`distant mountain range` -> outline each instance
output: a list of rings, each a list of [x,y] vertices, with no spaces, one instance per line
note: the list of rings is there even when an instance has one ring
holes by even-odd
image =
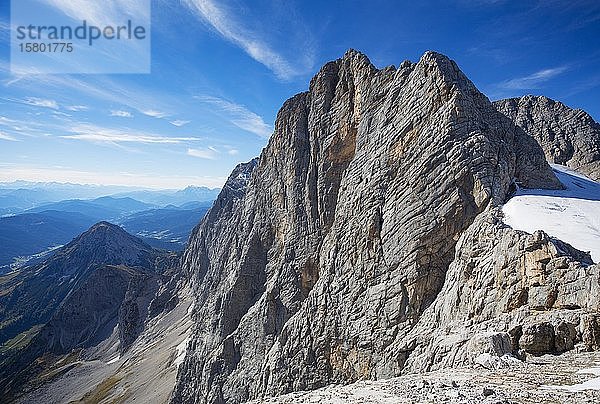
[[[130,197],[143,202],[160,206],[170,205],[168,204],[179,206],[191,202],[206,202],[213,201],[218,195],[220,191],[218,188],[212,189],[204,187],[198,187],[190,186],[182,190],[174,191],[153,191],[145,190],[113,194],[114,197]]]
[[[132,214],[118,222],[127,231],[141,238],[154,247],[174,251],[182,250],[186,244],[193,228],[204,216],[210,207],[209,203],[205,203],[192,209],[174,208],[153,209]],[[190,202],[187,206],[193,206]]]
[[[0,218],[0,274],[9,271],[11,266],[37,262],[45,257],[45,253],[72,240],[76,236],[93,224],[100,221],[108,221],[122,226],[127,230],[141,238],[154,247],[172,251],[179,251],[183,249],[193,228],[202,218],[212,204],[212,201],[189,200],[195,196],[205,198],[208,194],[196,187],[174,192],[174,203],[185,202],[179,207],[172,203],[161,209],[157,204],[142,202],[131,197],[116,197],[106,196],[90,200],[73,199],[43,204],[19,214]],[[153,194],[156,199],[164,198],[161,202],[167,202],[166,195]]]
[[[0,183],[0,216],[22,213],[31,209],[36,209],[44,205],[69,200],[97,200],[102,197],[125,198],[131,198],[154,207],[162,207],[169,204],[179,206],[191,202],[208,202],[214,200],[219,192],[218,188],[213,189],[202,187],[191,186],[181,190],[146,190],[128,187],[49,183],[38,183],[18,181],[9,183]]]

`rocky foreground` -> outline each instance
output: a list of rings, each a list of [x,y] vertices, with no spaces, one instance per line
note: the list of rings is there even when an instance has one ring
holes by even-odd
[[[559,356],[547,355],[529,358],[527,362],[516,362],[508,368],[493,370],[477,367],[440,370],[423,374],[413,374],[381,381],[362,381],[347,386],[333,385],[310,392],[297,392],[278,397],[253,401],[252,403],[277,404],[314,403],[380,404],[397,403],[467,403],[498,404],[521,403],[525,404],[554,403],[566,403],[579,404],[600,402],[600,353],[577,353],[571,352]]]

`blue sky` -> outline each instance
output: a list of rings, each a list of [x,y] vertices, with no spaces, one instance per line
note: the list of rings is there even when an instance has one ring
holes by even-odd
[[[307,89],[309,80],[325,62],[338,58],[350,47],[365,52],[376,66],[398,65],[405,59],[416,61],[427,50],[436,50],[452,57],[483,93],[494,99],[531,94],[543,94],[590,113],[598,121],[600,117],[600,3],[596,1],[504,1],[500,0],[394,1],[302,1],[152,0],[152,74],[15,75],[10,73],[10,10],[8,0],[1,0],[0,15],[0,181],[27,180],[143,186],[157,188],[181,188],[187,185],[220,186],[236,164],[258,155],[268,141],[278,109],[287,98]],[[68,8],[86,11],[87,0],[44,0],[61,12]]]

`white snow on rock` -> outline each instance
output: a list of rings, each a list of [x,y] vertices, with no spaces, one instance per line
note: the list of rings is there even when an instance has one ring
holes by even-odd
[[[116,357],[112,359],[105,363],[108,365],[115,363],[120,359],[120,357],[118,354]]]
[[[567,190],[531,190],[519,189],[516,194],[503,206],[504,222],[513,228],[531,233],[541,230],[552,236],[570,244],[581,251],[590,252],[594,262],[600,262],[600,184],[563,166],[557,165],[552,165],[554,172]]]
[[[184,360],[186,355],[186,351],[187,345],[189,341],[189,336],[183,340],[176,348],[177,355],[173,363],[177,368]]]
[[[558,390],[564,390],[570,392],[578,392],[588,390],[600,390],[600,367],[593,367],[580,370],[576,373],[583,374],[590,374],[598,377],[588,380],[578,384],[570,385],[554,385],[544,386],[544,388]]]

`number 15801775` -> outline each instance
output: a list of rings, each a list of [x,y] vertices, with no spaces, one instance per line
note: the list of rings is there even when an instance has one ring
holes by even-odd
[[[26,53],[61,53],[66,52],[70,53],[74,51],[72,43],[61,42],[39,43],[33,43],[20,43],[19,46],[21,52]]]

